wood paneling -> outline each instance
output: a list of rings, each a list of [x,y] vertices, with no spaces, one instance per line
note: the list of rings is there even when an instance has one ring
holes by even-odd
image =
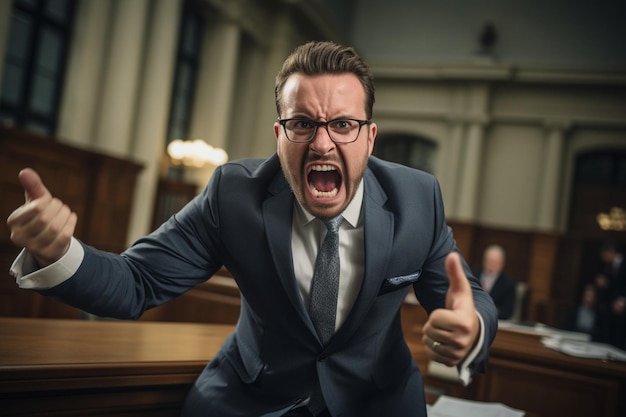
[[[0,201],[0,217],[5,220],[12,211],[24,203],[24,192],[17,177],[20,170],[28,166],[37,170],[52,195],[59,198],[78,214],[78,220],[75,236],[83,241],[100,249],[118,253],[125,249],[136,178],[142,167],[135,162],[98,153],[60,143],[53,138],[34,134],[18,129],[0,127],[0,187],[2,194]],[[10,241],[8,228],[3,220],[3,231],[0,235],[0,316],[54,317],[77,316],[78,312],[49,299],[44,300],[36,294],[18,289],[8,271],[13,260],[19,251]]]

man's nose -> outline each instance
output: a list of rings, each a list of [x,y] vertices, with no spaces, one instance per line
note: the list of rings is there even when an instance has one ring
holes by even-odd
[[[327,129],[327,126],[319,126],[312,141],[310,143],[310,149],[314,151],[319,154],[325,154],[335,148],[335,144],[332,140]]]

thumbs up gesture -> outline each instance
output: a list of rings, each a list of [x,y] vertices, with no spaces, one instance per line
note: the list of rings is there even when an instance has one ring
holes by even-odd
[[[25,248],[34,256],[41,268],[57,261],[67,252],[77,221],[77,215],[71,211],[69,207],[58,199],[53,197],[43,183],[40,177],[34,170],[27,168],[18,173],[19,180],[25,191],[25,203],[8,216],[7,223],[11,232],[10,239],[17,245]]]
[[[430,356],[435,360],[449,366],[457,365],[467,356],[474,346],[479,334],[480,324],[474,305],[471,287],[465,274],[458,254],[453,252],[446,257],[445,267],[450,283],[446,296],[445,309],[437,309],[431,312],[428,320],[423,328],[423,341]]]

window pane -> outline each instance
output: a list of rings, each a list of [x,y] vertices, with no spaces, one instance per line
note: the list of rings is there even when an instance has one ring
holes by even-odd
[[[29,106],[31,110],[46,116],[51,115],[53,110],[54,96],[54,80],[42,75],[36,75],[34,78],[33,88],[31,94]]]
[[[2,88],[1,92],[2,102],[16,107],[19,103],[21,95],[23,79],[24,74],[21,67],[7,63],[3,70]]]
[[[58,21],[62,23],[67,21],[69,13],[69,4],[70,4],[68,0],[48,0],[46,3],[45,10],[46,14],[53,19]]]
[[[15,11],[12,16],[9,37],[9,41],[7,47],[7,60],[17,60],[21,61],[25,59],[28,53],[29,48],[33,31],[32,17],[18,11]]]
[[[41,39],[39,43],[40,46],[38,51],[38,55],[36,61],[37,66],[36,71],[45,73],[49,75],[53,75],[58,71],[62,50],[62,40],[58,33],[49,29],[42,30]]]

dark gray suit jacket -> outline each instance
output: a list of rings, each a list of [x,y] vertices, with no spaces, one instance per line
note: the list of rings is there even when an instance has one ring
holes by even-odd
[[[139,240],[121,256],[101,252],[85,246],[85,258],[75,276],[46,293],[94,314],[126,318],[138,318],[144,310],[170,300],[211,276],[223,265],[233,274],[242,293],[241,315],[235,331],[200,376],[188,397],[183,414],[187,416],[279,416],[306,399],[319,379],[328,408],[333,416],[386,417],[426,416],[422,379],[403,337],[399,310],[411,284],[421,305],[429,312],[444,306],[448,281],[444,271],[444,261],[447,253],[457,250],[450,228],[446,225],[440,189],[434,176],[371,157],[364,178],[363,208],[365,243],[365,271],[362,286],[351,312],[328,345],[322,346],[300,296],[294,275],[290,242],[294,197],[281,171],[278,159],[275,155],[268,159],[235,161],[218,168],[204,192],[152,234]],[[464,261],[464,267],[472,286],[476,308],[485,321],[486,342],[472,366],[473,371],[481,371],[497,327],[496,312],[491,298],[484,292]]]

